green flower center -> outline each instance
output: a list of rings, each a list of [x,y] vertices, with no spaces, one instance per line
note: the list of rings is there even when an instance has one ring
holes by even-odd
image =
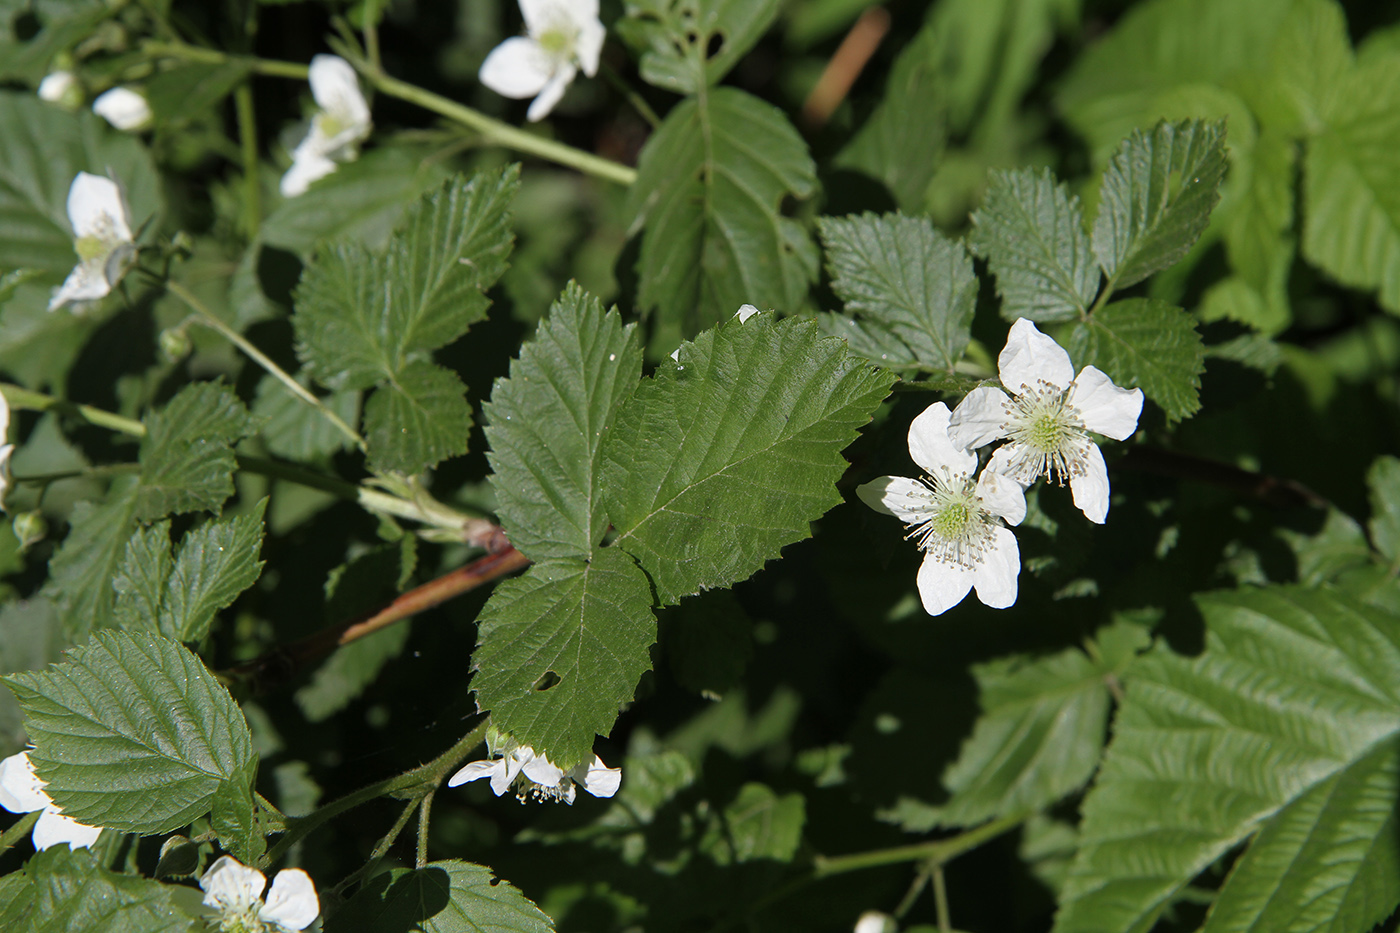
[[[926,491],[913,494],[924,500],[924,506],[916,509],[917,517],[908,522],[906,538],[915,540],[919,548],[941,561],[969,568],[980,562],[990,542],[996,521],[984,507],[977,495],[975,481],[967,474],[952,474],[945,470],[943,476],[929,476],[922,481]]]
[[[1062,485],[1065,480],[1081,474],[1085,470],[1080,443],[1087,435],[1082,419],[1077,409],[1067,402],[1068,390],[1041,380],[1038,385],[1025,387],[1021,394],[1006,402],[1008,418],[1006,425],[1007,436],[1012,443],[1011,456],[1011,473],[1024,487],[1043,474],[1051,481]]]
[[[100,236],[90,235],[78,238],[75,244],[75,250],[81,262],[86,263],[104,258],[111,250],[111,245]]]
[[[572,57],[575,35],[567,29],[555,27],[546,30],[536,38],[540,45],[553,59],[566,59]]]

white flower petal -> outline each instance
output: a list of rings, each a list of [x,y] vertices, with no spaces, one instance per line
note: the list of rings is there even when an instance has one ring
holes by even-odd
[[[1013,323],[1005,345],[998,358],[999,375],[1005,388],[1018,396],[1028,387],[1036,387],[1042,380],[1062,390],[1069,387],[1074,377],[1073,367],[1067,352],[1048,336],[1041,333],[1032,321],[1022,317]]]
[[[867,910],[859,916],[852,933],[888,933],[897,929],[897,925],[893,918],[879,911]]]
[[[737,317],[741,324],[745,322],[754,315],[760,313],[759,309],[754,305],[745,303],[735,314],[734,317]]]
[[[1097,445],[1084,438],[1078,445],[1084,468],[1084,472],[1072,476],[1070,481],[1074,504],[1094,523],[1104,524],[1109,506],[1110,485],[1104,460]]]
[[[320,108],[330,114],[340,123],[367,129],[370,122],[370,111],[361,89],[354,69],[347,61],[335,55],[319,54],[312,57],[309,69],[309,81],[313,97]]]
[[[1012,526],[1019,525],[1027,513],[1024,492],[1019,483],[1011,478],[989,469],[984,469],[977,482],[976,494],[986,510],[1001,517]]]
[[[33,830],[31,838],[36,849],[43,850],[57,844],[66,844],[73,849],[90,847],[100,835],[102,828],[85,825],[65,815],[56,808],[49,808],[44,810]]]
[[[560,29],[578,33],[590,23],[598,21],[599,7],[598,0],[519,0],[519,5],[527,30],[531,36],[536,38],[553,29]]]
[[[5,500],[8,492],[13,484],[13,476],[11,471],[10,460],[15,448],[12,444],[0,445],[0,514],[8,510]]]
[[[506,761],[502,759],[472,761],[451,776],[448,781],[448,786],[453,787],[484,778],[490,778],[492,791],[499,797],[509,784]]]
[[[54,103],[62,103],[79,85],[76,77],[72,72],[60,70],[46,75],[39,84],[37,91],[38,96],[43,100]]]
[[[962,601],[973,586],[974,571],[959,563],[938,559],[931,551],[925,557],[918,572],[916,581],[923,605],[927,613],[932,616],[939,615]]]
[[[587,76],[592,77],[597,73],[601,52],[606,36],[606,29],[597,18],[596,2],[592,18],[580,24],[575,52],[578,63]]]
[[[593,761],[589,764],[579,780],[585,791],[596,797],[612,797],[620,787],[621,777],[621,768],[609,768],[596,754]]]
[[[967,449],[974,450],[1005,436],[1008,415],[1006,407],[1009,401],[1006,394],[998,388],[985,386],[971,390],[952,413],[948,433],[953,445]]]
[[[561,99],[577,72],[576,66],[570,63],[559,67],[559,68],[527,109],[527,121],[537,122],[547,116]]]
[[[1020,568],[1019,548],[1015,536],[1009,529],[998,527],[991,529],[992,541],[984,551],[981,560],[972,571],[976,592],[980,601],[989,607],[1000,609],[1009,607],[1016,601]]]
[[[7,400],[1,392],[0,395],[0,443],[8,439],[8,430],[10,419],[10,408]]]
[[[479,80],[488,88],[504,96],[517,99],[535,96],[543,90],[554,75],[555,63],[536,40],[524,37],[513,37],[506,40],[489,53],[479,72]]]
[[[1021,445],[1017,443],[1007,443],[998,448],[993,453],[984,470],[984,474],[993,473],[1009,478],[1024,488],[1034,481],[1035,475],[1025,476],[1024,462],[1019,457]],[[1022,463],[1022,468],[1018,470],[1017,463]]]
[[[206,892],[203,901],[204,905],[224,910],[241,911],[258,902],[266,883],[265,876],[258,870],[244,865],[230,856],[225,855],[216,860],[200,879],[200,887]]]
[[[275,876],[267,896],[265,905],[259,912],[259,918],[266,922],[274,923],[286,930],[300,931],[310,924],[320,912],[319,902],[312,879],[302,869],[284,869]]]
[[[117,129],[130,131],[143,129],[151,122],[152,113],[146,99],[137,92],[125,87],[114,87],[96,98],[93,103],[93,111],[105,119]]]
[[[922,521],[927,517],[926,510],[929,488],[919,481],[903,477],[884,476],[856,488],[857,496],[866,504],[877,511],[895,516],[907,524]]]
[[[909,430],[908,439],[911,457],[928,475],[938,475],[945,469],[954,474],[971,474],[977,467],[977,455],[955,445],[948,436],[950,413],[944,402],[935,402],[913,420]]]
[[[80,171],[71,183],[67,201],[67,212],[75,238],[98,237],[104,240],[131,242],[133,238],[130,222],[130,214],[119,186],[110,178]]]
[[[300,146],[293,158],[293,164],[283,176],[279,186],[281,194],[287,198],[296,197],[306,192],[311,183],[332,173],[338,168],[337,163],[323,155],[308,150],[304,152]]]
[[[522,764],[522,770],[527,779],[538,785],[548,788],[557,788],[565,773],[544,756],[534,755]]]
[[[106,276],[105,263],[83,263],[75,267],[65,281],[54,293],[48,306],[48,310],[52,311],[71,303],[95,300],[103,297],[110,293],[111,287]]]
[[[1087,366],[1076,377],[1066,399],[1067,403],[1077,409],[1087,429],[1117,440],[1124,440],[1135,432],[1143,404],[1143,393],[1141,389],[1130,390],[1119,387],[1105,374],[1094,366]]]
[[[26,813],[52,807],[52,801],[42,789],[43,783],[36,775],[26,752],[19,752],[0,761],[0,807],[14,813]]]

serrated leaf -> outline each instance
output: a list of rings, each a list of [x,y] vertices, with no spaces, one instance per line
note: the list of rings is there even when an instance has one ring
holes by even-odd
[[[71,850],[65,846],[56,846],[35,855],[26,863],[24,873],[30,880],[33,892],[32,913],[25,929],[35,933],[78,933],[82,931],[100,931],[104,933],[195,933],[203,925],[179,909],[173,897],[174,889],[161,883],[110,871],[99,864],[87,849]]]
[[[114,626],[131,631],[136,630],[157,632],[167,583],[173,563],[168,522],[162,522],[143,528],[138,528],[127,541],[121,563],[111,583],[116,595],[114,609]]]
[[[780,5],[779,0],[627,0],[625,18],[615,25],[619,35],[640,52],[640,74],[646,82],[682,95],[695,94],[706,86],[716,84],[760,38],[777,15]]]
[[[1381,456],[1374,461],[1367,474],[1367,483],[1373,515],[1368,524],[1371,540],[1378,551],[1392,562],[1400,561],[1400,460],[1390,456]]]
[[[364,409],[364,433],[369,446],[371,468],[377,471],[391,471],[413,474],[448,457],[465,453],[473,421],[471,409],[465,398],[466,387],[454,371],[424,360],[414,360],[403,366],[391,382],[374,391]]]
[[[974,253],[988,261],[1003,301],[1000,313],[1009,320],[1023,317],[1038,321],[1069,320],[1086,312],[1100,286],[1100,273],[1089,238],[1085,232],[1078,198],[1070,194],[1048,170],[1026,170],[1010,172],[993,171],[983,206],[973,214],[969,245]]]
[[[87,502],[78,503],[71,514],[69,532],[50,561],[49,570],[50,575],[43,592],[55,605],[64,630],[70,640],[77,641],[95,628],[109,625],[113,619],[114,590],[113,580],[124,554],[127,541],[133,531],[139,487],[133,485],[122,490],[114,489],[106,502],[97,505]]]
[[[373,878],[341,909],[327,919],[324,933],[505,933],[552,933],[554,928],[548,917],[509,883],[496,878],[489,868],[455,860],[432,862],[417,870],[396,869]]]
[[[218,104],[246,79],[251,69],[247,63],[235,58],[216,64],[190,62],[156,73],[145,83],[143,91],[153,113],[162,124],[170,125],[184,123],[203,115]]]
[[[485,315],[489,302],[484,293],[503,271],[513,240],[508,221],[510,203],[518,186],[518,165],[493,173],[480,173],[468,180],[456,175],[409,209],[385,250],[372,250],[351,241],[324,248],[307,267],[295,292],[296,312],[293,318],[302,360],[316,380],[334,389],[366,388],[397,377],[410,363],[425,361],[429,352],[454,340]]]
[[[175,641],[146,633],[99,631],[87,645],[71,650],[65,661],[42,672],[13,674],[4,678],[26,712],[26,725],[35,748],[29,753],[46,791],[67,815],[87,824],[146,834],[169,832],[209,812],[215,794],[227,783],[247,785],[256,760],[248,727],[234,700],[197,657]]]
[[[260,381],[252,409],[253,416],[263,422],[258,431],[272,454],[299,462],[321,459],[348,447],[351,441],[316,409],[294,395],[274,377],[267,375]],[[359,420],[360,392],[342,391],[323,397],[321,401],[347,424],[354,424]]]
[[[848,465],[840,454],[885,396],[895,377],[852,356],[842,342],[822,337],[815,324],[763,314],[741,323],[737,318],[679,348],[679,363],[664,363],[625,404],[604,444],[608,512],[619,534],[614,544],[632,554],[650,577],[663,606],[706,588],[730,585],[750,576],[785,546],[810,535],[809,524],[841,500],[833,485]]]
[[[784,197],[808,198],[816,187],[815,167],[803,141],[780,110],[736,89],[721,86],[700,99],[688,99],[675,106],[641,151],[638,179],[629,192],[627,211],[642,232],[638,268],[640,307],[658,312],[658,344],[667,348],[707,326],[728,319],[746,302],[761,308],[798,308],[817,272],[817,253],[803,227],[779,213]]]
[[[533,560],[587,556],[601,540],[609,525],[599,487],[602,438],[622,403],[633,394],[641,373],[642,358],[634,324],[624,325],[615,308],[605,314],[599,301],[571,282],[510,368],[509,377],[497,380],[485,412],[490,421],[486,434],[498,513],[512,543]]]
[[[251,784],[256,771],[256,761],[248,769],[244,781],[229,780],[220,784],[211,801],[210,823],[218,837],[220,845],[237,859],[247,865],[256,864],[266,850],[266,840],[258,824]]]
[[[142,442],[140,483],[135,515],[143,521],[195,510],[217,511],[234,491],[232,477],[236,464],[231,445],[252,431],[254,424],[242,402],[230,389],[215,383],[193,383],[180,390],[160,412],[146,418],[147,433]]]
[[[1400,886],[1393,872],[1382,881],[1366,862],[1394,865],[1399,844],[1390,817],[1395,805],[1395,757],[1400,750],[1400,618],[1332,592],[1296,586],[1205,594],[1197,598],[1206,622],[1206,650],[1195,658],[1181,657],[1162,646],[1136,663],[1098,780],[1084,801],[1081,846],[1062,896],[1055,933],[1146,932],[1169,901],[1195,876],[1252,835],[1255,839],[1221,889],[1218,899],[1233,920],[1207,930],[1268,930],[1368,929],[1400,904]],[[1299,871],[1307,883],[1287,883]]]
[[[1304,159],[1303,253],[1307,259],[1344,284],[1361,289],[1379,289],[1378,300],[1384,308],[1400,314],[1400,156],[1400,114],[1392,104],[1400,97],[1400,57],[1386,57],[1356,71],[1343,98],[1347,102],[1332,115],[1325,130],[1311,140]]]
[[[1137,130],[1126,138],[1106,169],[1100,189],[1100,206],[1093,228],[1093,248],[1101,266],[1117,290],[1125,288],[1180,260],[1204,231],[1219,196],[1219,186],[1226,170],[1224,122],[1185,121],[1178,123],[1160,122],[1150,135]]]
[[[622,704],[631,699],[638,679],[651,666],[648,650],[656,638],[651,593],[645,576],[626,553],[612,547],[596,550],[591,560],[550,560],[535,564],[521,577],[500,584],[480,614],[472,683],[481,709],[491,711],[493,724],[565,769],[590,758],[595,734],[608,734]]]
[[[1116,672],[1090,659],[1077,648],[1036,659],[1014,657],[972,666],[972,673],[978,683],[982,713],[955,761],[942,778],[952,797],[939,809],[939,824],[964,828],[992,818],[1036,811],[1081,788],[1093,774],[1105,741],[1110,697],[1106,679]]]
[[[961,243],[944,237],[927,218],[866,213],[857,217],[820,219],[819,227],[834,290],[849,310],[859,314],[859,327],[868,332],[887,332],[904,351],[898,358],[883,353],[874,359],[891,366],[915,364],[929,369],[952,370],[970,341],[971,319],[976,306],[978,283],[971,260]]]
[[[1200,375],[1204,370],[1205,349],[1192,317],[1179,308],[1157,299],[1128,299],[1110,304],[1076,326],[1069,341],[1069,351],[1077,366],[1093,365],[1104,371],[1119,385],[1126,388],[1141,387],[1144,393],[1161,407],[1170,420],[1182,420],[1199,410]]]
[[[263,564],[258,558],[263,538],[263,517],[268,500],[264,498],[247,513],[204,523],[183,536],[168,580],[159,618],[159,631],[168,637],[191,643],[200,641],[208,631],[216,613],[229,605],[260,576]]]
[[[801,794],[793,793],[779,795],[766,785],[752,782],[743,785],[736,796],[715,817],[697,846],[721,866],[760,860],[790,862],[798,849],[805,820],[805,800]]]

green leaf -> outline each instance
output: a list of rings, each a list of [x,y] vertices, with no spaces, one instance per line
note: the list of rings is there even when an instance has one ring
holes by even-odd
[[[632,698],[638,678],[651,667],[648,650],[656,638],[651,593],[645,576],[625,553],[614,547],[597,550],[591,560],[549,560],[533,565],[524,576],[500,584],[480,614],[472,683],[481,709],[491,711],[493,724],[567,769],[591,756],[594,736],[610,732],[620,706]]]
[[[778,212],[784,197],[810,197],[816,186],[815,167],[801,137],[778,109],[734,88],[721,87],[698,99],[688,99],[675,106],[641,151],[638,179],[629,192],[627,210],[642,233],[638,263],[640,307],[659,312],[657,345],[668,349],[684,337],[731,316],[746,302],[761,308],[797,308],[817,273],[817,254],[804,228]]]
[[[50,561],[48,581],[42,593],[53,601],[65,632],[71,640],[77,641],[94,629],[112,624],[115,594],[113,582],[124,555],[128,538],[132,535],[139,487],[132,486],[122,490],[113,490],[107,501],[99,505],[81,501],[71,513],[69,532]]]
[[[484,410],[491,424],[486,430],[497,511],[512,543],[533,560],[588,556],[609,527],[599,483],[602,439],[622,403],[634,393],[643,363],[634,324],[624,326],[615,308],[605,314],[600,302],[571,282],[510,368],[509,378],[499,379]]]
[[[1235,148],[1230,183],[1235,194],[1230,209],[1221,216],[1224,240],[1230,264],[1238,277],[1211,288],[1211,292],[1229,288],[1229,293],[1220,296],[1219,315],[1240,321],[1262,332],[1273,334],[1283,331],[1292,320],[1292,308],[1288,296],[1288,282],[1296,252],[1296,237],[1293,230],[1298,173],[1299,151],[1293,141],[1279,133],[1263,131],[1250,151]],[[1202,307],[1203,318],[1212,313]],[[1209,292],[1204,304],[1211,302]]]
[[[1070,195],[1048,170],[993,171],[983,206],[973,214],[969,245],[974,253],[988,261],[1003,301],[1000,313],[1009,320],[1024,317],[1037,321],[1069,320],[1086,312],[1099,288],[1100,274],[1089,238],[1085,233],[1078,198]]]
[[[656,86],[683,95],[695,94],[708,85],[715,85],[760,38],[776,17],[780,6],[779,0],[627,0],[625,17],[615,27],[624,40],[640,52],[640,73],[644,80]]]
[[[903,352],[896,358],[883,353],[874,359],[886,365],[918,365],[925,368],[952,371],[970,340],[971,319],[976,306],[978,281],[963,245],[940,234],[929,220],[895,214],[882,217],[868,213],[856,217],[820,219],[819,227],[834,290],[850,311],[859,313],[858,329],[889,335],[878,343],[899,345]]]
[[[103,120],[88,112],[69,113],[26,93],[0,91],[0,275],[18,269],[39,270],[38,284],[58,286],[77,262],[66,206],[70,185],[80,170],[110,176],[122,186],[137,230],[159,210],[159,181],[149,156],[135,137],[112,131]],[[47,289],[25,289],[5,305],[5,318],[22,299],[30,310],[44,311],[48,301]]]
[[[941,36],[927,23],[895,60],[881,98],[870,116],[835,158],[834,165],[863,173],[883,183],[902,210],[917,214],[923,210],[926,191],[940,163],[946,140],[944,104],[940,96],[942,77],[940,69]]]
[[[415,473],[448,457],[465,454],[473,421],[471,409],[465,398],[466,387],[454,371],[424,360],[413,360],[403,366],[391,382],[374,392],[364,409],[364,433],[370,449],[370,466],[374,471]]]
[[[1100,189],[1100,208],[1093,227],[1093,247],[1103,270],[1120,290],[1180,261],[1204,230],[1219,196],[1219,186],[1226,170],[1224,122],[1184,121],[1180,123],[1160,122],[1150,135],[1137,130],[1125,139],[1106,169]]]
[[[1078,366],[1094,365],[1109,375],[1118,385],[1129,388],[1141,387],[1145,394],[1162,408],[1169,420],[1180,420],[1194,414],[1200,407],[1199,397],[1200,375],[1204,370],[1205,348],[1191,316],[1182,310],[1158,299],[1140,298],[1114,302],[1076,326],[1071,335],[1068,350]]]
[[[498,879],[489,868],[456,860],[432,862],[417,870],[395,869],[376,876],[324,923],[325,933],[500,933],[552,933],[554,928],[548,917],[509,883]]]
[[[171,125],[183,123],[202,116],[209,110],[217,105],[249,76],[250,66],[236,58],[218,64],[184,63],[157,73],[146,82],[143,91],[154,115],[162,124]]]
[[[267,375],[259,383],[252,409],[253,417],[263,421],[259,432],[271,453],[290,460],[302,462],[321,459],[348,447],[351,441],[316,409],[294,395],[273,376]],[[322,398],[322,402],[348,424],[355,424],[359,419],[360,393],[353,391],[342,391]]]
[[[217,511],[234,491],[232,477],[236,464],[231,445],[254,430],[254,423],[238,397],[230,389],[215,383],[192,383],[181,390],[162,411],[146,418],[147,433],[141,445],[141,471],[136,516],[145,520],[197,510]]]
[[[1324,131],[1312,139],[1304,159],[1303,253],[1306,258],[1345,285],[1362,289],[1379,289],[1378,302],[1389,311],[1400,312],[1400,155],[1400,114],[1392,103],[1400,98],[1400,56],[1380,59],[1356,71],[1339,106]]]
[[[1367,930],[1400,903],[1395,865],[1399,843],[1392,820],[1396,797],[1396,757],[1400,749],[1400,618],[1327,590],[1275,587],[1198,596],[1206,624],[1206,650],[1196,657],[1180,657],[1163,646],[1137,661],[1098,780],[1084,802],[1081,846],[1063,892],[1055,933],[1149,930],[1162,910],[1192,879],[1250,836],[1255,837],[1221,890],[1207,930]]]
[[[135,631],[159,632],[161,609],[173,563],[168,522],[161,522],[154,525],[137,529],[127,541],[121,564],[111,582],[116,595],[113,611],[114,627]],[[167,632],[167,637],[177,637]]]
[[[27,600],[6,602],[0,609],[0,674],[40,669],[58,660],[61,652],[67,645],[53,605],[49,600],[39,597]],[[9,691],[0,690],[0,757],[6,757],[23,749],[27,744],[22,711]]]
[[[429,352],[460,337],[471,325],[484,318],[489,302],[484,293],[504,270],[512,242],[508,209],[519,182],[517,165],[495,173],[481,173],[468,180],[456,175],[410,208],[385,251],[374,251],[351,241],[326,247],[307,267],[295,293],[296,313],[293,318],[302,359],[315,379],[332,388],[366,388],[396,377],[412,362],[425,360]]]
[[[761,314],[742,323],[736,318],[679,349],[678,362],[665,361],[624,406],[604,444],[608,512],[619,534],[614,544],[632,554],[650,577],[663,606],[706,588],[727,586],[749,577],[786,545],[809,536],[809,524],[841,500],[834,485],[847,466],[841,454],[887,393],[894,376],[853,357],[841,342],[822,337],[813,323]]]
[[[4,678],[26,712],[26,724],[35,748],[29,755],[48,793],[66,814],[86,824],[145,834],[169,832],[209,812],[215,795],[228,783],[247,787],[256,761],[248,728],[236,703],[200,660],[177,642],[146,633],[98,631],[89,643],[68,653],[67,660],[42,672],[12,674]]]
[[[1400,561],[1400,460],[1390,456],[1383,456],[1376,459],[1367,473],[1367,482],[1372,510],[1372,518],[1368,524],[1371,540],[1378,551],[1392,562]]]
[[[266,840],[257,820],[257,808],[253,798],[252,782],[256,774],[256,760],[250,764],[242,781],[230,780],[220,784],[211,801],[210,821],[222,847],[246,865],[253,865],[261,858],[266,848]]]
[[[90,930],[105,933],[195,933],[204,926],[181,910],[174,898],[175,888],[135,876],[113,872],[101,866],[87,849],[71,851],[65,846],[56,846],[37,854],[26,863],[24,873],[29,878],[33,893],[33,913],[24,929],[37,933],[85,933]]]
[[[982,713],[956,760],[942,778],[952,797],[939,809],[939,824],[967,828],[989,819],[1040,810],[1085,786],[1096,768],[1105,739],[1109,701],[1108,679],[1122,672],[1126,659],[1116,666],[1096,661],[1074,648],[1034,660],[1014,657],[972,666],[972,673],[978,683]]]
[[[737,794],[712,821],[697,846],[720,866],[762,860],[790,862],[796,854],[805,822],[805,800],[801,794],[793,793],[779,795],[765,785],[751,782],[743,785]]]

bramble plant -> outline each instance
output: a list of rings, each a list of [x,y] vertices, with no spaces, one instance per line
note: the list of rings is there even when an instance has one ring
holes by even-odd
[[[865,0],[241,0],[0,0],[0,498],[11,529],[0,540],[0,864],[0,930],[122,933],[689,931],[1361,933],[1398,928],[1400,853],[1400,13],[1358,0],[1195,0],[872,3]]]

